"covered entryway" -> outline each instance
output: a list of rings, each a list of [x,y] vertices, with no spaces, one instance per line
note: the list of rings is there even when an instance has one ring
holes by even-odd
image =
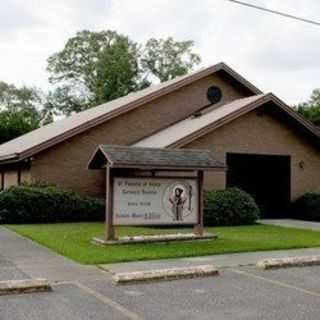
[[[290,156],[266,155],[227,153],[227,164],[228,168],[227,175],[227,187],[238,187],[252,195],[255,199],[261,210],[263,218],[278,218],[285,217],[290,203]]]

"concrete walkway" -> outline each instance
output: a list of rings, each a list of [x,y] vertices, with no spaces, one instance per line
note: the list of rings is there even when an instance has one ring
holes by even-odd
[[[320,231],[320,222],[304,221],[300,220],[288,219],[263,219],[258,222],[265,224],[280,226],[287,227],[312,230]]]
[[[103,280],[110,279],[112,273],[134,271],[192,266],[207,264],[211,264],[221,268],[254,265],[259,259],[300,256],[320,255],[320,248],[255,252],[218,255],[199,257],[172,259],[110,264],[101,266],[103,270],[94,266],[88,266],[79,264],[52,251],[3,227],[0,227],[0,268],[5,266],[10,267],[12,272],[19,278],[23,275],[33,278],[45,278],[51,281],[72,281]]]
[[[320,255],[320,248],[307,248],[305,249],[283,250],[242,253],[217,255],[200,257],[183,258],[166,260],[160,260],[146,261],[123,263],[101,265],[103,269],[112,273],[136,271],[142,271],[154,269],[171,268],[211,264],[219,268],[233,267],[255,265],[257,261],[263,259],[276,258],[302,256]]]
[[[304,320],[319,319],[320,303],[319,283],[320,271],[319,267],[282,270],[264,272],[253,267],[233,268],[222,270],[220,277],[184,280],[177,282],[170,282],[124,286],[113,286],[107,273],[99,270],[93,266],[82,266],[8,230],[0,227],[0,276],[15,276],[15,278],[28,277],[46,277],[49,281],[58,280],[70,280],[66,282],[52,283],[54,288],[53,292],[11,296],[1,296],[0,301],[0,320],[53,320],[57,319],[80,320],[93,319],[97,320],[112,319],[116,320],[171,319],[212,319],[212,315],[221,320],[242,319],[289,319]],[[298,250],[233,254],[205,257],[117,264],[106,266],[113,271],[129,271],[190,265],[211,264],[218,266],[235,266],[253,264],[260,258],[302,255],[320,255],[320,248]]]
[[[7,270],[7,279],[4,279],[5,273],[0,277],[4,280],[10,280],[14,274],[14,278],[22,278],[21,273],[31,278],[45,278],[51,281],[76,281],[87,280],[104,279],[109,276],[107,273],[100,270],[94,266],[81,265],[58,254],[3,227],[0,227],[0,268],[6,266]]]

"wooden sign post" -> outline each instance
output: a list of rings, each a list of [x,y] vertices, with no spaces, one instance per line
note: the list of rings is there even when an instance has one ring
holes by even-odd
[[[198,171],[198,195],[199,193],[198,200],[198,224],[194,226],[194,233],[198,235],[202,236],[204,231],[203,214],[203,171]]]
[[[112,171],[109,165],[107,165],[106,168],[106,204],[105,208],[106,212],[106,239],[109,240],[114,240],[115,238],[115,232],[113,222],[113,176]]]
[[[89,169],[106,169],[106,210],[105,214],[106,226],[106,240],[112,241],[116,238],[114,226],[132,225],[136,226],[147,225],[151,226],[160,225],[175,225],[179,226],[186,225],[193,226],[195,238],[203,237],[203,170],[214,170],[218,171],[225,170],[224,164],[216,160],[211,156],[210,151],[202,150],[167,149],[142,148],[108,145],[101,145],[97,149],[90,160],[88,165]]]

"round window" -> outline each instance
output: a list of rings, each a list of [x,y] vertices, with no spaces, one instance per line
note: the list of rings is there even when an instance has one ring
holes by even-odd
[[[208,88],[207,93],[207,97],[209,101],[213,104],[215,104],[219,102],[222,98],[222,93],[221,89],[215,86],[212,86]]]

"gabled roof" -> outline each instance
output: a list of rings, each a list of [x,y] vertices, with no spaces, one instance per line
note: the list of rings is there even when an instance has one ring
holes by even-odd
[[[210,151],[206,150],[165,149],[145,148],[111,145],[100,145],[94,153],[92,158],[89,162],[88,167],[90,169],[99,169],[104,168],[107,164],[113,168],[128,168],[151,169],[180,170],[210,170],[225,169],[225,165],[221,162],[214,159]]]
[[[310,134],[320,141],[320,130],[310,122],[306,120],[274,95],[271,93],[267,94],[261,94],[246,98],[239,99],[219,107],[198,117],[190,117],[135,143],[134,146],[141,147],[153,147],[158,148],[177,147],[181,147],[210,132],[241,116],[242,115],[269,102],[272,102],[284,112],[301,127],[305,129]]]
[[[22,160],[80,133],[85,131],[115,117],[131,110],[162,96],[179,89],[184,86],[216,72],[222,71],[236,81],[253,94],[259,94],[261,91],[225,64],[221,63],[202,69],[181,77],[162,83],[128,95],[71,116],[47,125],[33,131],[22,136],[0,145],[0,163],[18,161]]]

